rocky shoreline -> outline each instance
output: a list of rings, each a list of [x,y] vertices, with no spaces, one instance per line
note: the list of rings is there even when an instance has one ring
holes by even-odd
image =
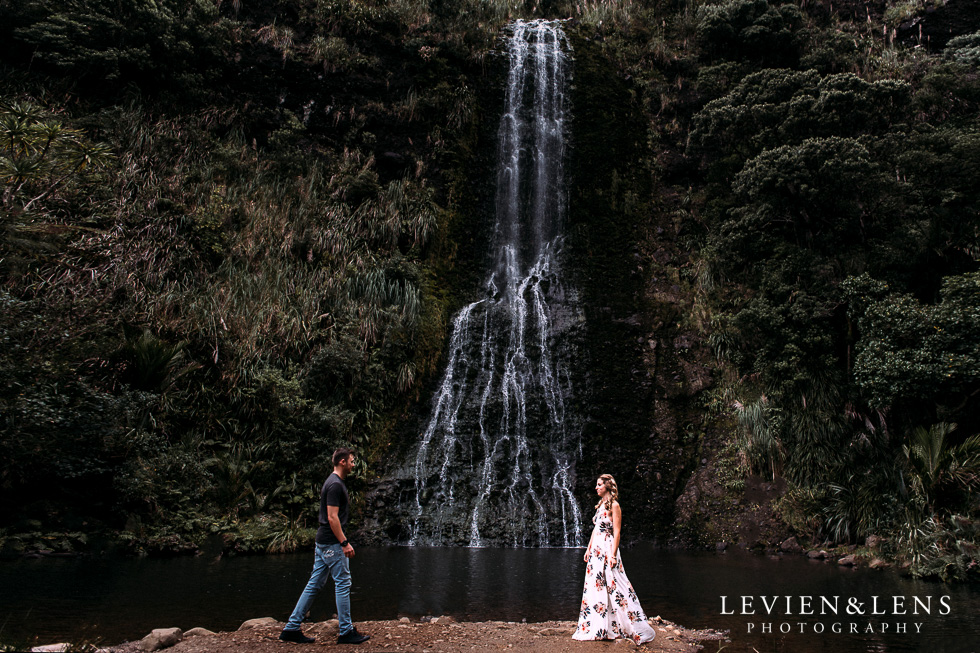
[[[448,615],[418,621],[407,619],[359,622],[358,629],[371,636],[371,640],[360,646],[335,644],[338,631],[337,620],[307,624],[303,631],[317,640],[314,644],[304,645],[280,642],[278,636],[284,624],[272,618],[259,618],[246,621],[236,631],[215,633],[203,628],[194,628],[185,632],[178,628],[156,629],[141,640],[102,648],[90,647],[93,653],[148,653],[165,650],[169,653],[279,653],[308,651],[321,646],[335,647],[339,650],[388,651],[403,653],[437,653],[463,651],[491,651],[516,650],[543,653],[596,651],[597,642],[581,642],[571,639],[577,623],[569,621],[554,621],[535,623],[493,621],[485,622],[458,622]],[[722,647],[727,640],[727,632],[688,629],[657,616],[648,620],[658,634],[655,640],[642,646],[643,650],[653,653],[685,653],[703,650],[705,642],[716,642]],[[53,644],[32,648],[38,653],[50,653],[85,650],[77,644]],[[604,643],[620,649],[634,648],[632,641],[620,639]]]

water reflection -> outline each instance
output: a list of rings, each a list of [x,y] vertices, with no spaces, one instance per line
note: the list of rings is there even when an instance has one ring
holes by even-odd
[[[935,651],[941,653],[968,653],[980,650],[980,591],[976,588],[904,579],[890,572],[842,568],[797,557],[774,559],[750,555],[665,551],[639,545],[624,552],[624,562],[646,611],[691,627],[731,629],[733,641],[724,651],[796,652],[823,651],[872,652]],[[309,573],[312,553],[294,555],[216,560],[200,558],[164,560],[23,560],[0,562],[0,641],[16,642],[35,635],[44,643],[85,638],[115,643],[140,637],[153,628],[173,626],[233,630],[245,619],[264,616],[285,619]],[[353,562],[353,615],[359,620],[450,614],[461,620],[576,620],[584,566],[578,549],[361,548]],[[730,612],[742,596],[840,596],[844,606],[848,597],[905,597],[950,596],[951,613],[900,617],[745,615],[720,615],[722,595],[727,596]],[[313,620],[329,619],[334,610],[332,592],[328,591],[314,604]],[[882,621],[908,623],[906,635],[879,632]],[[832,633],[834,622],[862,624],[860,633]],[[762,623],[772,623],[773,634],[759,634]],[[777,631],[783,622],[792,624],[793,632],[782,634]],[[876,633],[863,632],[868,623],[875,624]],[[813,633],[816,623],[823,624],[824,634]],[[795,632],[800,622],[806,623],[806,633]],[[754,599],[754,608],[761,610],[761,600]]]

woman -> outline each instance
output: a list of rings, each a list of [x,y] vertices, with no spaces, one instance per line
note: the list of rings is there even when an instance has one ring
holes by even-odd
[[[599,499],[593,521],[595,525],[584,559],[587,564],[585,582],[578,626],[573,638],[579,640],[597,640],[623,638],[630,638],[638,645],[654,639],[656,631],[646,622],[646,616],[627,577],[618,551],[621,533],[621,510],[618,500],[618,488],[612,475],[604,474],[597,480],[596,489]]]

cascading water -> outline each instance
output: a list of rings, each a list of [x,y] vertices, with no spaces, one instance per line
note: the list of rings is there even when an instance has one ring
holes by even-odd
[[[574,335],[584,320],[574,289],[561,279],[562,232],[567,205],[564,169],[568,68],[568,44],[558,22],[518,21],[511,26],[508,42],[509,64],[505,111],[500,121],[495,220],[490,268],[483,297],[462,309],[455,317],[445,373],[433,400],[432,414],[422,436],[414,468],[415,490],[411,543],[532,546],[580,546],[582,512],[574,496],[575,464],[581,453],[580,422],[570,409],[572,385],[567,363],[574,352]]]

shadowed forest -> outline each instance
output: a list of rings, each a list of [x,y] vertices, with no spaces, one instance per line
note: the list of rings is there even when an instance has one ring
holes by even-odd
[[[589,311],[590,379],[578,486],[582,505],[591,505],[593,474],[614,469],[633,513],[629,538],[713,549],[718,542],[771,550],[792,535],[807,545],[850,546],[946,581],[980,579],[980,183],[980,11],[966,0],[771,1],[763,0],[72,0],[0,0],[0,545],[5,555],[104,551],[171,555],[216,546],[226,553],[288,552],[313,541],[318,493],[334,447],[352,444],[361,456],[352,494],[364,539],[385,508],[376,488],[412,449],[439,373],[452,317],[479,285],[489,232],[494,140],[505,64],[498,39],[514,19],[561,18],[574,51],[568,254]]]

